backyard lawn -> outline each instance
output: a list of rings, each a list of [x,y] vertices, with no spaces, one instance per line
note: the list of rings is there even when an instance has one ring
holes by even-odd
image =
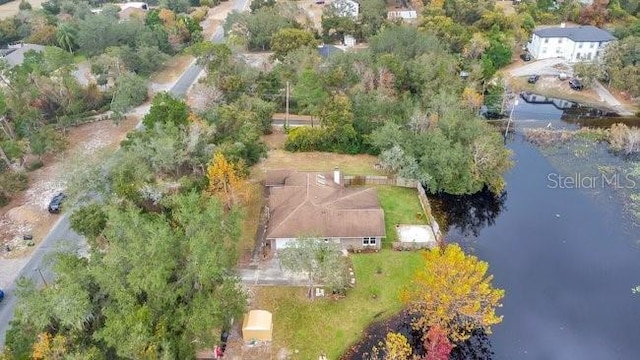
[[[397,252],[389,250],[384,250],[379,253],[361,254],[350,255],[356,275],[356,287],[348,291],[346,298],[338,300],[325,299],[307,300],[305,288],[277,287],[254,287],[255,298],[252,308],[272,311],[274,324],[273,337],[274,341],[272,349],[274,354],[281,348],[287,348],[290,352],[300,351],[293,355],[292,359],[317,359],[322,352],[326,353],[328,359],[338,359],[348,348],[359,340],[363,330],[371,323],[391,316],[402,310],[402,304],[399,298],[399,294],[402,288],[410,283],[413,275],[421,264],[420,252]]]
[[[426,225],[427,223],[418,198],[418,194],[416,189],[407,188],[392,186],[378,186],[377,189],[379,199],[384,212],[385,218],[386,238],[383,243],[383,247],[390,248],[392,243],[397,240],[397,235],[395,225],[400,224],[422,224]],[[419,219],[418,213],[423,214]]]

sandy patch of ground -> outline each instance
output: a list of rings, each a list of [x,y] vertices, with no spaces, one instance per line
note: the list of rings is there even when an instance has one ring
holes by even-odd
[[[28,249],[27,242],[23,240],[23,235],[31,234],[36,244],[45,237],[55,222],[59,219],[59,215],[52,215],[48,213],[47,208],[52,197],[64,189],[63,171],[70,154],[82,154],[82,156],[90,156],[101,150],[116,150],[120,142],[139,122],[140,116],[132,115],[118,125],[108,120],[86,124],[70,130],[68,136],[70,144],[68,149],[63,155],[56,157],[50,156],[43,159],[45,166],[28,174],[29,178],[29,188],[0,210],[0,258],[13,258],[25,255]],[[12,251],[5,251],[8,244]]]
[[[313,27],[320,31],[322,30],[321,21],[323,11],[325,7],[333,1],[330,0],[325,2],[325,4],[316,4],[316,0],[301,0],[294,3],[302,10],[303,10],[306,15],[306,18],[303,16],[297,20],[303,23],[310,21]]]
[[[558,79],[556,76],[541,76],[537,83],[533,85],[527,83],[527,78],[518,78],[512,80],[511,85],[514,90],[531,92],[545,96],[569,100],[599,107],[612,108],[606,102],[602,101],[599,95],[592,89],[587,88],[581,91],[571,90],[568,80],[563,81]]]
[[[0,19],[8,18],[15,15],[19,12],[19,8],[20,0],[15,0],[8,3],[0,5]],[[28,0],[34,10],[40,8],[42,3],[46,2],[48,0]]]

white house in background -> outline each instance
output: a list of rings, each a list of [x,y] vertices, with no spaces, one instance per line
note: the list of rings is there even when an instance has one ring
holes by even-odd
[[[130,9],[137,9],[143,11],[147,11],[150,9],[148,4],[145,2],[127,2],[125,3],[121,3],[105,4],[108,5],[113,5],[118,6],[121,10],[121,12]],[[102,11],[101,7],[97,9],[92,9],[91,12],[97,14],[102,12]]]
[[[359,3],[353,0],[337,0],[329,4],[335,11],[339,16],[345,17],[349,17],[357,19],[359,14]]]
[[[601,56],[606,46],[617,39],[611,33],[591,25],[566,27],[564,23],[556,27],[539,28],[533,31],[531,41],[527,44],[527,48],[534,59],[563,58],[569,62],[574,62],[594,60]]]

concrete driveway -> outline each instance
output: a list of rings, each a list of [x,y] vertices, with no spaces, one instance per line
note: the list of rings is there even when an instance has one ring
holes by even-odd
[[[299,286],[304,287],[308,286],[308,279],[305,275],[297,274],[286,271],[281,268],[278,258],[274,256],[274,257],[259,262],[258,266],[250,266],[238,269],[238,273],[243,283],[247,285],[258,286]]]

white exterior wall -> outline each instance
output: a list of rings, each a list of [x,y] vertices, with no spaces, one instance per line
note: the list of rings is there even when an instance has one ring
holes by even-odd
[[[532,38],[527,47],[532,56],[537,60],[551,58],[555,58],[559,57],[563,58],[569,62],[575,62],[593,60],[601,56],[605,47],[610,42],[575,42],[568,38],[559,38],[555,37],[545,38],[541,38],[537,35],[533,34]]]
[[[277,238],[279,239],[275,239],[275,248],[276,250],[285,248],[289,246],[289,245],[297,240],[297,238]],[[326,238],[327,241],[330,241],[336,244],[340,244],[340,238]],[[323,240],[325,240],[324,237]]]
[[[296,240],[295,238],[278,238],[280,239],[275,239],[275,248],[276,250],[281,249],[288,247],[290,242],[292,242]]]

